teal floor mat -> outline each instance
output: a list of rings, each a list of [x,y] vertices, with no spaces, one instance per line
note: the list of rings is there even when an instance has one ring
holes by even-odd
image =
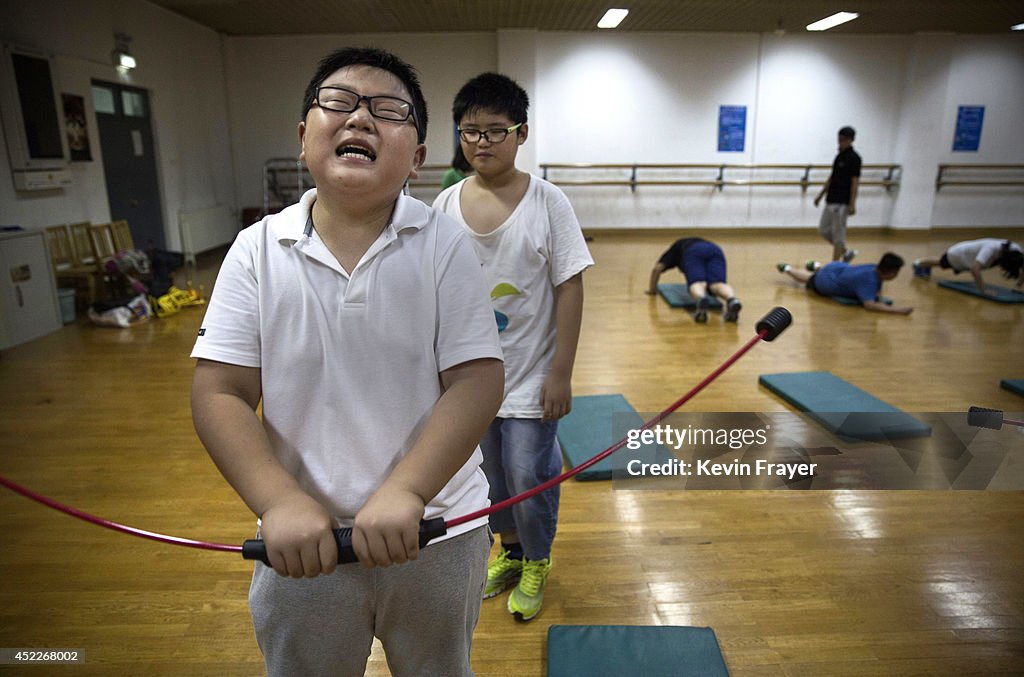
[[[1004,389],[1019,395],[1024,396],[1024,379],[1005,379],[1000,382],[1000,386]]]
[[[938,280],[938,286],[963,293],[973,295],[988,300],[1000,303],[1024,303],[1024,292],[996,285],[986,284],[987,293],[983,294],[979,291],[973,282],[949,280]]]
[[[713,629],[707,627],[599,625],[552,625],[548,630],[548,677],[724,677],[729,675]]]
[[[687,285],[681,284],[672,284],[664,283],[658,285],[658,291],[661,296],[671,307],[692,309],[696,307],[696,300],[689,294]],[[712,295],[709,295],[709,301],[708,308],[716,310],[723,308],[720,300]]]
[[[557,436],[563,453],[570,467],[575,467],[595,456],[626,436],[629,429],[642,427],[644,421],[621,394],[573,397],[571,413],[559,421]],[[612,479],[615,466],[616,458],[628,454],[646,455],[653,462],[664,462],[674,458],[666,448],[659,446],[651,446],[636,451],[620,450],[575,476],[579,481]]]
[[[805,412],[831,432],[847,438],[863,440],[883,440],[931,436],[931,427],[829,372],[820,371],[760,375],[760,383],[798,409]]]
[[[844,305],[854,305],[858,306],[862,305],[859,299],[840,296],[833,296],[832,299],[837,302]],[[881,296],[880,301],[887,305],[892,305],[893,302],[891,298]]]

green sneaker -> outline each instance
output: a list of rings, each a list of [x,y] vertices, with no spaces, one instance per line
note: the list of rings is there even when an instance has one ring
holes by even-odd
[[[529,621],[540,612],[545,584],[552,565],[551,558],[533,561],[527,559],[523,565],[521,579],[508,598],[508,609],[519,621]]]
[[[498,595],[504,590],[518,582],[523,570],[523,560],[510,559],[506,550],[502,549],[497,558],[489,564],[488,569],[487,581],[484,589],[483,598],[488,599]]]

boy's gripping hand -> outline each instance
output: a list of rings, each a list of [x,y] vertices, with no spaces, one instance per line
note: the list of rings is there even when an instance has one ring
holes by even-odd
[[[270,564],[279,575],[297,578],[305,577],[313,578],[321,574],[330,574],[336,569],[338,557],[338,547],[332,531],[334,523],[327,510],[311,497],[302,492],[295,492],[274,503],[261,517],[260,533],[265,543]]]
[[[564,376],[552,369],[546,377],[541,390],[541,403],[544,420],[557,420],[570,413],[572,405],[571,376]]]
[[[366,502],[355,517],[352,534],[352,546],[359,560],[366,568],[401,564],[417,558],[419,550],[419,524],[425,513],[425,501],[416,493],[392,483],[385,482]]]

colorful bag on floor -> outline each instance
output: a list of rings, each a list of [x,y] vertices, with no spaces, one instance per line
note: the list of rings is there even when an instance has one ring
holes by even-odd
[[[98,326],[120,327],[130,327],[147,321],[154,315],[144,293],[132,298],[116,301],[95,303],[88,311],[88,316],[91,321]]]

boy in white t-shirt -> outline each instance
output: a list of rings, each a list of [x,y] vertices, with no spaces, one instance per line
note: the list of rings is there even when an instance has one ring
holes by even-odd
[[[571,410],[571,379],[581,322],[583,301],[582,272],[593,263],[574,213],[564,193],[548,182],[515,168],[517,150],[528,138],[528,94],[508,76],[485,72],[466,83],[455,97],[452,114],[459,131],[462,150],[476,174],[441,193],[433,204],[467,228],[480,258],[491,296],[505,360],[505,399],[481,443],[492,504],[532,488],[558,475],[562,467],[561,451],[556,440],[557,421]],[[484,597],[492,597],[514,584],[507,609],[521,620],[531,620],[540,611],[545,584],[551,568],[551,547],[556,532],[559,494],[557,487],[491,516],[491,528],[501,536],[502,552],[490,566]]]
[[[195,429],[220,470],[256,515],[272,568],[256,564],[249,596],[256,636],[270,675],[362,675],[374,636],[380,639],[395,675],[471,675],[470,646],[479,611],[491,541],[484,518],[457,528],[422,550],[418,546],[419,520],[462,515],[487,506],[487,487],[477,443],[500,405],[503,381],[500,348],[479,264],[468,238],[457,223],[401,192],[425,158],[426,107],[414,69],[392,55],[375,49],[343,49],[326,56],[308,85],[298,130],[302,158],[317,184],[299,202],[241,232],[222,265],[192,356],[198,358],[191,392]],[[331,528],[351,525],[353,546],[360,563],[337,567],[338,552]]]
[[[1009,240],[990,238],[983,238],[974,240],[960,242],[951,246],[938,258],[929,258],[914,260],[912,267],[914,276],[918,278],[930,278],[931,268],[935,266],[945,269],[952,269],[956,275],[967,270],[971,273],[977,288],[982,294],[987,293],[981,270],[997,267],[1002,268],[1005,277],[1017,280],[1016,286],[1019,290],[1024,284],[1024,276],[1021,271],[1024,266],[1024,250],[1020,245]]]

